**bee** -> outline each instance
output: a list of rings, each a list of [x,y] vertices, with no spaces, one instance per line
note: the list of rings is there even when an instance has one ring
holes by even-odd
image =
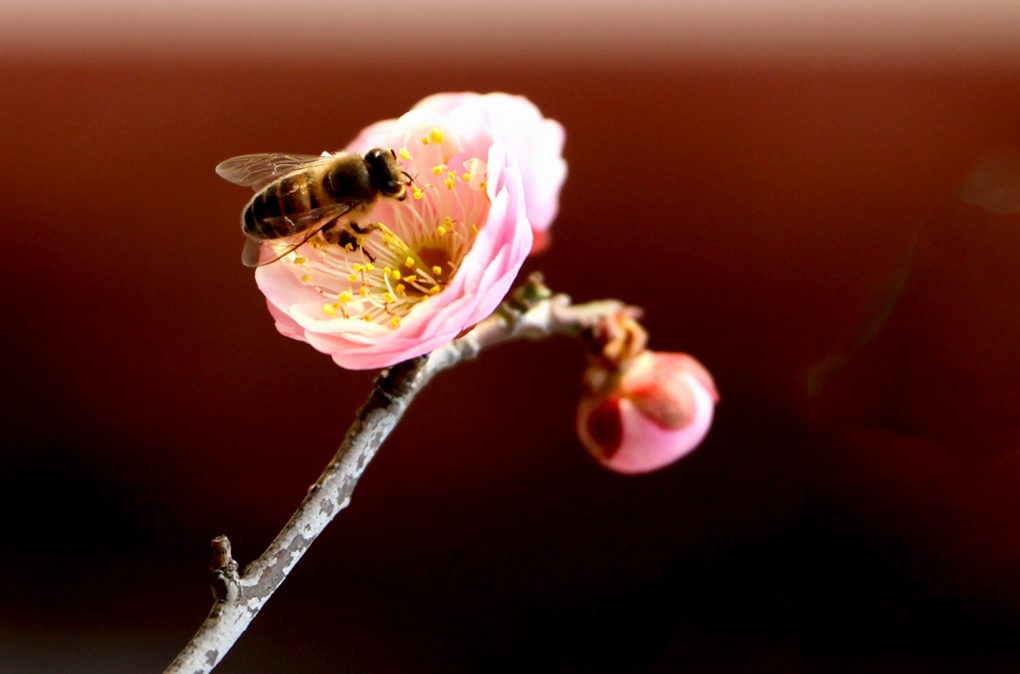
[[[357,234],[369,232],[357,224],[358,218],[368,214],[381,196],[403,201],[412,178],[401,167],[393,149],[375,148],[362,155],[346,151],[319,156],[272,153],[236,156],[216,166],[217,175],[235,184],[252,187],[256,193],[246,206],[241,217],[242,230],[247,238],[242,255],[242,263],[251,268],[277,261],[309,240],[319,232],[327,232],[343,221]],[[271,259],[263,259],[262,245],[267,242],[286,244],[282,251],[277,246]],[[357,238],[345,228],[339,232],[338,241],[353,242]]]

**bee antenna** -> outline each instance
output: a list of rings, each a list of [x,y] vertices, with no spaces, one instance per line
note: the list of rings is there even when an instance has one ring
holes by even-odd
[[[406,171],[402,171],[403,175],[407,177],[410,183],[412,184],[416,181],[417,175],[413,176],[413,177],[408,173]]]

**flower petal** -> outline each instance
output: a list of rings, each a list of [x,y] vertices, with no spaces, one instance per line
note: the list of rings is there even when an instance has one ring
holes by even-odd
[[[515,149],[506,145],[486,105],[459,105],[444,109],[418,109],[367,127],[347,148],[361,153],[376,146],[398,149],[405,171],[417,177],[408,190],[415,194],[401,202],[382,198],[370,213],[359,216],[359,223],[374,223],[355,248],[345,248],[320,236],[279,261],[258,268],[255,277],[281,333],[304,341],[330,356],[341,366],[353,369],[383,368],[438,348],[492,313],[507,294],[533,243],[524,178],[530,168],[520,163]],[[522,99],[508,98],[533,121],[542,122],[538,110]]]

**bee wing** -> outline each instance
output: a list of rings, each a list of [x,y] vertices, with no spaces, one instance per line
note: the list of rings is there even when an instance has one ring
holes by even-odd
[[[262,222],[271,226],[284,223],[297,233],[287,237],[267,240],[249,236],[242,252],[242,262],[245,266],[252,267],[264,266],[280,259],[304,244],[327,225],[346,215],[357,204],[337,203],[300,213],[263,218]],[[263,246],[264,243],[271,243],[273,247]]]
[[[215,169],[217,174],[228,181],[239,185],[251,187],[257,192],[281,177],[304,167],[333,160],[333,155],[310,155],[275,153],[263,153],[237,156],[221,162]]]

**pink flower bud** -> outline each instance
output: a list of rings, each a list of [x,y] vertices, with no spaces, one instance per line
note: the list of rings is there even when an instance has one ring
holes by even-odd
[[[604,466],[617,472],[630,474],[649,472],[665,467],[689,453],[703,440],[710,427],[715,405],[719,398],[712,376],[697,360],[687,354],[644,351],[623,371],[610,371],[597,364],[590,366],[584,377],[585,392],[578,409],[577,430],[584,447]]]

